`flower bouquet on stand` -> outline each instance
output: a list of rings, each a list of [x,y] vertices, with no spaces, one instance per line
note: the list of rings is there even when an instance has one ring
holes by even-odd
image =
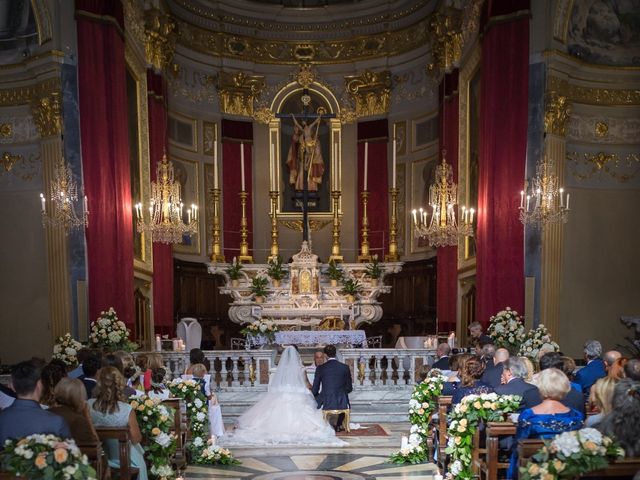
[[[207,446],[201,451],[199,456],[194,457],[195,464],[226,465],[237,465],[242,463],[235,458],[228,449],[221,447],[215,443],[215,437],[211,437],[207,442]]]
[[[103,349],[105,351],[114,351],[119,350],[132,351],[137,349],[138,345],[129,340],[130,331],[126,327],[124,323],[118,319],[115,311],[112,307],[106,312],[102,312],[96,321],[92,322],[90,330],[89,341],[90,346]]]
[[[513,356],[517,353],[522,342],[525,338],[525,329],[522,320],[517,311],[513,310],[509,307],[506,308],[490,318],[490,325],[487,332],[490,337],[494,340],[496,347],[507,349]]]
[[[57,338],[53,350],[52,359],[57,359],[62,361],[67,365],[68,369],[72,369],[78,366],[77,352],[84,346],[79,342],[77,341],[68,333]]]
[[[278,332],[278,327],[274,323],[262,320],[258,320],[242,328],[239,332],[244,335],[251,343],[257,344],[262,343],[257,341],[259,337],[263,337],[267,342],[265,343],[272,343],[275,339],[275,333]]]
[[[527,333],[526,340],[520,345],[519,355],[528,357],[537,361],[540,350],[547,352],[557,352],[561,349],[558,344],[552,340],[546,328],[542,323],[536,328],[531,330]]]
[[[0,452],[0,472],[5,472],[15,476],[21,476],[30,480],[85,479],[96,479],[96,472],[89,464],[87,456],[83,455],[73,439],[63,440],[53,435],[33,434],[22,439],[16,440],[7,440]]]

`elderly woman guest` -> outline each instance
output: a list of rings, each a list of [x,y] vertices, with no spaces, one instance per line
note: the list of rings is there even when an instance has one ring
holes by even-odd
[[[525,410],[520,414],[514,444],[520,439],[547,439],[563,432],[577,430],[583,426],[583,418],[581,413],[562,404],[561,401],[571,389],[569,381],[563,372],[555,368],[548,368],[539,373],[536,382],[542,401],[539,405]],[[507,475],[509,479],[517,478],[517,449],[512,452],[509,470]]]
[[[94,425],[98,427],[129,427],[131,444],[130,449],[131,465],[139,469],[138,480],[148,480],[144,457],[144,452],[140,444],[142,437],[135,413],[130,404],[122,402],[125,384],[124,377],[115,367],[104,367],[97,374],[97,384],[95,388],[95,397],[88,401],[90,414]],[[109,465],[113,467],[119,467],[119,448],[116,440],[106,440],[103,445],[109,461]]]
[[[610,377],[603,377],[596,382],[591,388],[590,395],[589,404],[597,409],[598,413],[594,415],[588,415],[584,425],[587,427],[593,427],[599,423],[605,415],[609,413],[612,408],[613,394],[615,386],[618,381],[614,378]]]
[[[91,420],[86,399],[86,390],[82,382],[78,379],[65,377],[60,380],[55,387],[54,392],[54,397],[55,405],[48,410],[64,418],[76,443],[82,443],[99,442],[98,436]]]
[[[494,388],[480,380],[485,369],[485,364],[480,357],[475,355],[465,360],[459,372],[460,382],[452,396],[452,406],[460,403],[463,397],[472,394],[480,395],[478,394],[489,393],[494,392]]]
[[[522,356],[518,358],[520,358],[525,366],[527,371],[526,375],[523,377],[524,381],[528,383],[532,383],[535,372],[535,368],[533,362],[529,358],[525,356]]]

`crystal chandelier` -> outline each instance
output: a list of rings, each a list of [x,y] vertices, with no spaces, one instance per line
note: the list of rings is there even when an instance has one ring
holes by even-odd
[[[83,211],[79,216],[76,212],[76,204],[78,200],[78,188],[70,166],[65,161],[63,156],[54,166],[53,179],[51,185],[51,198],[52,206],[47,214],[46,207],[46,199],[44,194],[40,193],[42,213],[42,222],[44,227],[50,227],[63,228],[68,234],[70,230],[88,226],[88,218],[87,197],[83,196]]]
[[[157,182],[151,182],[151,196],[147,219],[141,202],[135,205],[137,216],[137,232],[151,232],[153,241],[167,244],[176,243],[182,243],[184,235],[192,235],[198,231],[198,207],[193,204],[187,211],[187,224],[183,219],[183,204],[181,198],[181,188],[179,183],[175,182],[173,164],[168,161],[165,153],[157,168]]]
[[[453,168],[446,162],[445,151],[443,151],[442,163],[436,167],[435,183],[430,186],[429,193],[429,204],[432,210],[431,218],[428,222],[428,214],[423,208],[412,210],[415,237],[426,237],[429,243],[435,247],[454,246],[458,244],[458,236],[473,236],[473,219],[475,210],[462,206],[462,222],[459,226],[456,218],[455,209],[457,202],[457,186],[453,181]]]
[[[525,225],[530,225],[538,228],[548,223],[566,223],[568,218],[570,194],[565,194],[564,189],[559,186],[558,179],[554,172],[554,161],[545,155],[542,162],[537,163],[536,174],[532,180],[529,189],[526,180],[524,188],[521,192],[520,213],[520,220]]]

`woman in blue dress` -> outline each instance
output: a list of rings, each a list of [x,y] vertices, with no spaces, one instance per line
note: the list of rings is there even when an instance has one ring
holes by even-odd
[[[480,380],[485,369],[485,364],[479,356],[473,355],[465,361],[459,373],[460,381],[452,396],[452,406],[458,404],[465,396],[473,394],[477,395],[494,392],[494,388]]]
[[[518,479],[518,467],[517,442],[521,439],[550,439],[561,433],[580,429],[584,425],[581,413],[562,404],[561,401],[571,389],[569,381],[565,374],[556,368],[550,368],[540,372],[536,380],[542,402],[532,408],[526,409],[520,414],[512,453],[507,478]]]

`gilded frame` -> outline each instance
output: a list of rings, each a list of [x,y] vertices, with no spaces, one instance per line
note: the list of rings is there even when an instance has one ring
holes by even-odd
[[[168,137],[169,143],[174,146],[183,150],[198,153],[198,123],[197,119],[179,113],[173,112],[169,112],[168,115],[169,119],[172,119],[190,124],[192,128],[192,133],[191,144],[182,143],[174,139],[173,140],[169,134]]]
[[[184,204],[183,217],[186,224],[187,218],[187,207],[193,203],[198,206],[199,216],[198,231],[190,237],[189,243],[173,244],[173,250],[175,253],[197,255],[201,255],[201,231],[202,223],[206,221],[206,213],[200,201],[200,162],[196,160],[191,160],[177,156],[170,152],[169,156],[174,168],[174,179],[181,184],[181,199]]]
[[[146,73],[146,68],[144,62],[138,57],[130,46],[126,44],[125,49],[125,57],[126,65],[137,85],[138,136],[140,183],[139,187],[141,195],[140,201],[144,204],[148,204],[150,199],[150,164],[148,118],[148,99]],[[152,241],[151,236],[141,232],[142,242],[142,258],[134,258],[134,270],[150,274],[153,270],[152,245]]]

